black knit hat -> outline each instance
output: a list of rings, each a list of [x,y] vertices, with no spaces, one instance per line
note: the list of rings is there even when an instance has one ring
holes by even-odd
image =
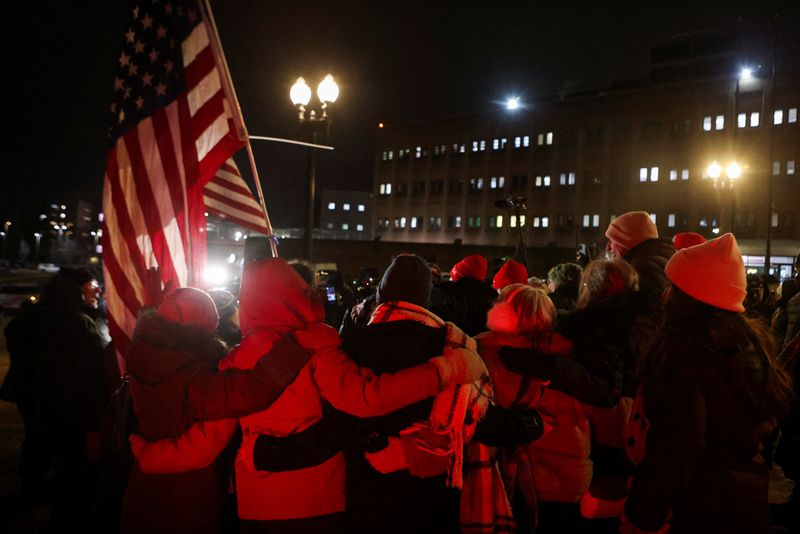
[[[238,309],[236,297],[228,291],[223,289],[210,289],[208,292],[215,304],[220,319],[224,319],[234,314],[237,309]]]
[[[417,255],[405,254],[397,256],[385,272],[377,290],[377,302],[382,303],[393,301],[405,301],[423,307],[427,305],[431,290],[432,284],[431,272],[426,261]]]

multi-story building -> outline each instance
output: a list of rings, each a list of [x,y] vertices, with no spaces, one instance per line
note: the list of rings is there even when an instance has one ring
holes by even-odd
[[[389,241],[479,244],[514,244],[521,229],[528,246],[585,246],[603,250],[605,229],[614,217],[629,210],[648,210],[663,236],[695,230],[709,237],[733,230],[750,267],[763,266],[768,232],[773,265],[787,265],[800,250],[800,151],[800,72],[779,72],[772,83],[767,67],[742,76],[730,54],[717,54],[712,61],[665,49],[654,50],[655,67],[649,79],[608,89],[561,96],[534,102],[522,109],[383,126],[378,129],[375,160],[373,228],[377,236]],[[510,197],[525,203],[519,214],[512,208],[499,207]],[[718,162],[719,179],[712,179],[712,162]]]
[[[322,237],[341,239],[368,240],[372,238],[372,227],[371,223],[372,217],[373,200],[371,192],[342,190],[324,189],[321,196],[320,233]]]

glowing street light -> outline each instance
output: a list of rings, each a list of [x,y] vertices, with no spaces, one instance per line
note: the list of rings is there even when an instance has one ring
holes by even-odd
[[[729,164],[726,169],[726,174],[729,179],[734,180],[738,179],[740,177],[742,170],[741,166],[735,161]]]
[[[328,107],[338,99],[341,90],[331,74],[327,74],[317,86],[317,95],[319,102],[319,118],[315,109],[311,109],[306,117],[307,106],[311,103],[312,90],[301,76],[290,89],[289,95],[292,102],[298,110],[298,121],[301,127],[308,132],[311,142],[316,144],[320,136],[327,140],[330,124],[330,119],[328,115]],[[312,146],[309,151],[306,216],[304,243],[304,257],[311,262],[312,256],[313,219],[316,182],[316,150]]]
[[[707,169],[707,173],[709,177],[715,180],[720,177],[722,172],[722,168],[720,164],[715,160],[709,165]]]
[[[739,79],[743,81],[751,79],[753,73],[751,68],[749,67],[745,67],[741,69]]]
[[[506,109],[509,110],[517,110],[520,106],[520,101],[518,97],[511,97],[506,100]]]

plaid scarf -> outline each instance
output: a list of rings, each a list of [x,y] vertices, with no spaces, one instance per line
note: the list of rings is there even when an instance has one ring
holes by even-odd
[[[478,422],[484,415],[494,395],[490,379],[486,374],[473,384],[450,385],[435,397],[429,421],[414,424],[440,435],[444,433],[449,436],[449,446],[439,451],[450,455],[450,466],[448,470],[448,485],[462,489],[460,501],[460,515],[461,531],[478,534],[515,531],[511,509],[496,462],[493,449],[476,442],[470,443]],[[434,314],[422,307],[404,301],[393,301],[379,305],[374,311],[369,324],[409,320],[415,321],[434,328],[446,328],[445,346],[465,349],[477,352],[477,343],[452,323],[447,323]]]

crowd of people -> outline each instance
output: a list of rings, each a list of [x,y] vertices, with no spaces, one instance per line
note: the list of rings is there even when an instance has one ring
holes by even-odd
[[[40,499],[52,466],[55,481],[52,531],[76,528],[115,532],[487,532],[769,532],[771,524],[800,529],[800,488],[783,505],[768,504],[769,467],[777,463],[792,481],[800,477],[800,415],[796,392],[796,362],[800,348],[800,256],[797,277],[774,291],[767,278],[747,274],[733,234],[709,240],[690,232],[663,239],[646,212],[630,212],[614,219],[607,230],[608,254],[585,265],[567,263],[553,266],[542,279],[533,277],[524,264],[510,259],[494,274],[480,254],[458,261],[444,282],[439,267],[412,253],[398,255],[386,269],[374,294],[358,302],[339,279],[348,308],[326,306],[314,268],[303,260],[259,259],[245,263],[239,298],[225,291],[163,286],[158,269],[148,272],[143,305],[125,358],[118,362],[98,314],[98,284],[88,271],[63,269],[48,285],[39,304],[22,311],[5,332],[13,365],[0,393],[17,404],[26,429],[20,469],[25,499]]]

